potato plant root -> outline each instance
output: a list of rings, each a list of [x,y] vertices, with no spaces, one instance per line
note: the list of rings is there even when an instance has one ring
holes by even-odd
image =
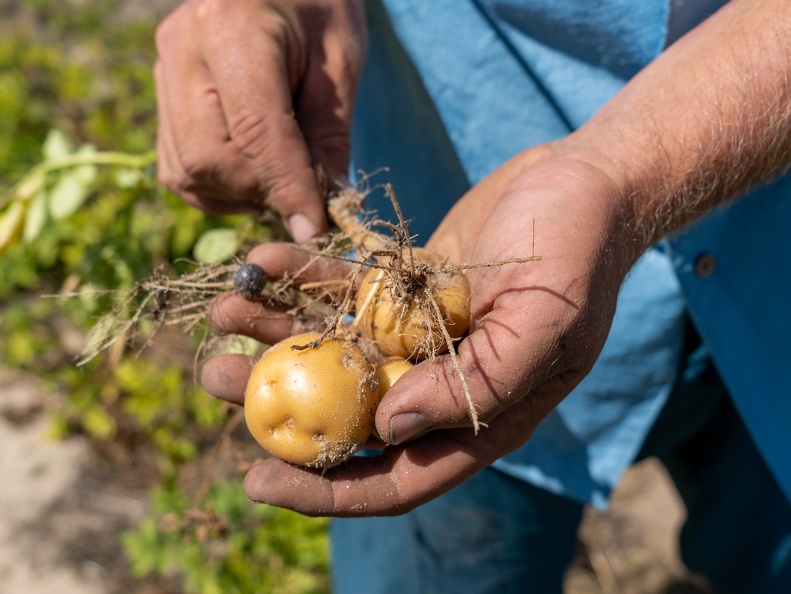
[[[349,326],[366,340],[371,341],[379,353],[386,356],[394,355],[418,361],[448,353],[453,367],[460,381],[468,406],[469,417],[477,434],[481,424],[464,375],[458,362],[455,345],[468,332],[470,312],[470,289],[466,274],[469,269],[535,261],[541,257],[517,258],[495,262],[455,265],[439,254],[413,246],[407,225],[392,187],[386,184],[385,188],[398,219],[397,225],[378,219],[362,220],[364,195],[354,188],[346,188],[329,198],[328,209],[331,216],[356,251],[355,267],[349,285],[349,294],[354,291],[359,277],[363,277],[354,300],[356,318]],[[328,327],[328,335],[337,330],[342,318],[351,312],[348,298],[340,309],[336,327]],[[376,227],[384,228],[388,233],[373,231]],[[360,271],[366,267],[371,268],[366,274]]]
[[[260,268],[240,262],[196,267],[195,272],[173,279],[160,272],[137,284],[131,293],[117,300],[116,308],[97,325],[84,356],[84,362],[105,350],[121,353],[125,345],[143,340],[143,345],[151,341],[152,331],[163,325],[180,324],[191,331],[207,318],[211,302],[219,295],[233,290],[249,301],[260,304],[260,317],[288,315],[294,326],[318,331],[289,344],[288,353],[294,356],[306,351],[330,351],[340,344],[353,346],[368,365],[376,365],[392,356],[414,362],[448,355],[466,398],[470,420],[476,432],[482,426],[456,354],[456,345],[468,332],[470,312],[470,288],[466,273],[470,269],[540,261],[540,256],[471,264],[455,264],[438,254],[413,246],[409,231],[393,189],[385,185],[398,221],[391,223],[363,210],[365,193],[348,186],[328,197],[328,213],[340,230],[292,248],[309,256],[302,268],[283,278],[268,279]],[[346,278],[317,282],[297,283],[315,263],[327,257],[351,264]],[[347,451],[330,451],[327,440],[321,445],[323,454],[305,454],[294,463],[319,467],[333,466],[357,449],[366,436],[348,440]],[[198,351],[201,356],[216,346],[219,338],[209,335]],[[376,384],[372,370],[362,383]]]

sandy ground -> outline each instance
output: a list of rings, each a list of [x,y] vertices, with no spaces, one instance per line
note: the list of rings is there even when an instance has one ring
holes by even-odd
[[[124,587],[127,569],[118,541],[119,532],[134,525],[145,513],[146,497],[144,491],[125,486],[112,468],[103,467],[87,442],[79,438],[56,442],[49,438],[45,412],[48,398],[35,378],[0,369],[0,530],[0,594],[116,594],[129,591],[139,593],[141,589]],[[689,575],[677,557],[675,538],[685,512],[660,463],[649,460],[630,471],[615,494],[612,509],[603,514],[589,509],[580,531],[581,553],[567,576],[565,594],[634,593],[694,594],[706,592],[700,581]]]
[[[565,594],[623,593],[630,594],[712,594],[705,580],[690,573],[679,559],[677,537],[686,515],[684,506],[662,464],[654,459],[648,459],[633,467],[626,473],[612,497],[610,510],[602,513],[588,508],[579,532],[580,553],[567,574]]]
[[[55,442],[47,436],[49,428],[44,412],[48,397],[34,378],[0,369],[0,520],[0,594],[102,594],[110,592],[109,583],[115,581],[121,553],[117,540],[118,533],[141,518],[145,510],[145,493],[122,488],[107,479],[112,476],[97,470],[96,460],[86,440],[78,438]]]

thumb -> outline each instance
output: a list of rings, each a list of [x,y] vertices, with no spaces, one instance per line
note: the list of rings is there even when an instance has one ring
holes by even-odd
[[[327,226],[323,193],[319,187],[310,153],[298,124],[291,115],[288,99],[283,95],[278,106],[262,102],[257,105],[252,101],[240,106],[231,98],[224,105],[229,126],[231,138],[249,163],[258,181],[264,205],[278,213],[297,242],[304,242],[324,230]],[[275,94],[270,90],[269,99]]]
[[[420,363],[405,373],[385,395],[377,410],[376,423],[379,434],[388,444],[397,445],[437,429],[484,427],[496,417],[501,430],[518,440],[519,434],[525,439],[537,425],[568,393],[583,375],[564,361],[558,351],[532,333],[532,340],[521,340],[514,326],[505,323],[494,314],[489,314],[461,344],[455,358],[448,354]],[[497,417],[508,408],[510,413]]]
[[[517,399],[511,389],[502,393],[481,364],[472,365],[473,351],[468,338],[456,359],[447,354],[435,359],[424,361],[405,373],[386,394],[378,408],[376,421],[379,434],[386,442],[395,445],[414,439],[429,431],[448,428],[480,427]]]

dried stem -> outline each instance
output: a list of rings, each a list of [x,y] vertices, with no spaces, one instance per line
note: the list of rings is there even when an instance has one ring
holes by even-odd
[[[470,420],[472,421],[475,434],[477,435],[481,425],[478,416],[465,375],[461,369],[452,339],[444,322],[443,315],[438,303],[431,291],[426,291],[427,298],[432,307],[442,335],[448,348],[448,352],[454,369],[458,375],[467,404]]]
[[[398,240],[399,246],[401,246],[402,242],[406,243],[409,253],[408,264],[409,262],[410,272],[413,277],[416,273],[415,268],[415,263],[411,238],[408,232],[408,228],[404,218],[398,201],[391,185],[387,184],[385,187],[386,191],[398,218],[401,235]]]
[[[330,198],[328,202],[328,211],[331,217],[359,252],[366,253],[382,249],[387,246],[383,236],[370,230],[358,217],[362,210],[363,196],[353,188],[349,187],[342,190],[336,195]]]
[[[385,275],[384,269],[380,269],[378,272],[376,277],[370,283],[379,285],[367,295],[365,300],[356,313],[356,317],[350,326],[355,330],[363,318],[363,316],[378,295],[381,288],[381,282]]]

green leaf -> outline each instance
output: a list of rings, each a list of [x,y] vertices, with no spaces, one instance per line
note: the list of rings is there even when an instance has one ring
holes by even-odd
[[[105,440],[110,438],[116,433],[116,423],[103,408],[94,406],[83,412],[83,420],[85,427],[89,434],[99,439]]]
[[[17,187],[15,192],[17,199],[24,200],[28,200],[42,189],[46,180],[46,175],[42,173],[32,173],[24,178]]]
[[[62,220],[76,213],[85,202],[89,195],[90,186],[97,177],[97,168],[93,165],[81,165],[63,170],[49,193],[48,205],[50,214],[54,220]],[[84,155],[88,160],[96,152],[93,146],[84,145],[74,155]]]
[[[136,187],[141,182],[143,175],[140,170],[129,168],[119,168],[114,175],[115,183],[119,188],[128,189]]]
[[[73,150],[72,144],[64,132],[58,129],[52,129],[48,133],[42,148],[43,155],[45,160],[59,159],[67,156],[71,154]]]
[[[32,197],[29,204],[27,215],[24,222],[23,236],[24,242],[31,243],[39,236],[45,225],[47,220],[47,193],[40,190]]]
[[[24,225],[25,211],[25,204],[20,201],[13,201],[9,206],[4,213],[0,214],[0,254],[4,253],[10,246],[14,244],[21,234]]]
[[[242,354],[252,356],[258,354],[261,348],[261,343],[258,341],[252,338],[239,335],[232,335],[228,345],[227,354]]]
[[[87,198],[87,194],[85,186],[73,172],[66,172],[59,179],[49,193],[48,205],[50,214],[54,220],[61,220],[75,213],[80,208]]]
[[[238,243],[236,230],[232,229],[212,229],[202,234],[197,240],[193,250],[193,255],[195,259],[202,263],[211,264],[222,262],[231,258],[236,254]]]

